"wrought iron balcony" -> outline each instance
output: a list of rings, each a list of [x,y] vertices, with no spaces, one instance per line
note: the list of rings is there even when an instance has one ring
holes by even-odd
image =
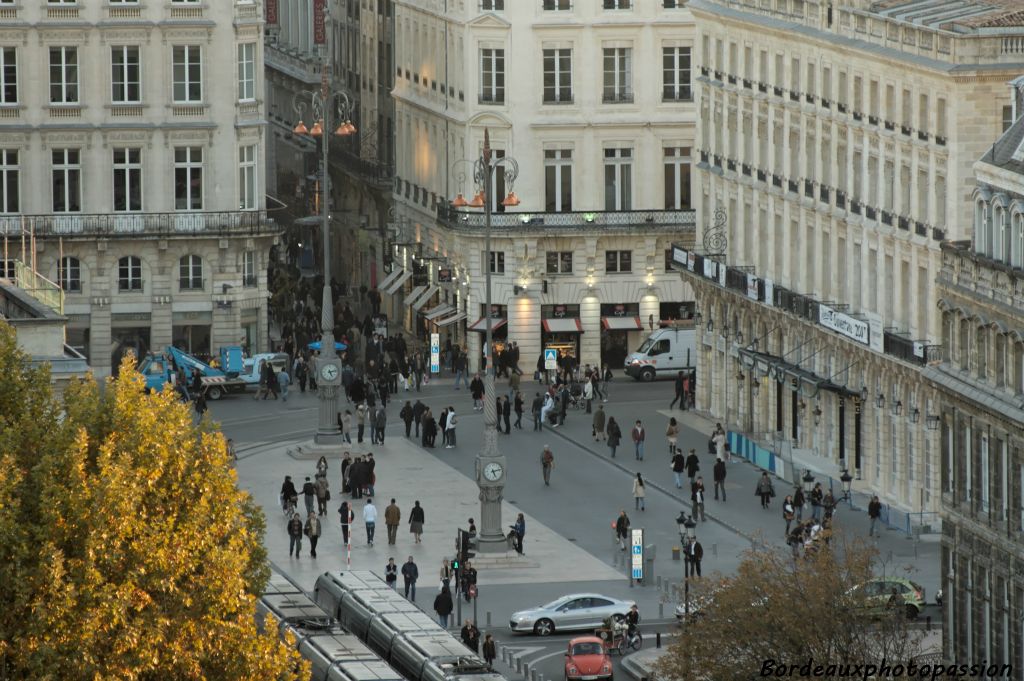
[[[608,231],[624,232],[641,231],[664,231],[695,232],[695,210],[635,210],[631,211],[511,212],[492,213],[492,228],[499,232],[525,231],[562,233],[567,232]],[[485,225],[485,216],[482,210],[456,209],[446,205],[439,205],[437,209],[437,220],[440,225],[449,229],[460,231],[482,232]]]
[[[349,149],[342,147],[337,149],[331,148],[332,165],[344,172],[357,177],[365,182],[375,185],[379,188],[390,191],[394,178],[394,166],[378,159],[366,158],[361,157]]]
[[[0,230],[10,235],[33,232],[36,236],[121,238],[274,234],[281,231],[273,220],[269,219],[265,210],[240,211],[88,214],[76,213],[29,215],[13,215],[0,217]]]

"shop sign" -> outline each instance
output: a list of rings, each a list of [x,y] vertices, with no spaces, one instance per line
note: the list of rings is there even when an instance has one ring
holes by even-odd
[[[326,26],[325,17],[327,0],[313,0],[313,40],[314,44],[321,45],[326,44]]]
[[[827,328],[831,329],[855,341],[869,346],[870,331],[868,323],[837,311],[827,305],[819,305],[819,323]]]
[[[719,285],[724,288],[726,285],[726,277],[727,269],[724,263],[720,264],[716,263],[718,267],[718,277]]]
[[[554,305],[553,316],[555,318],[566,318],[566,307],[563,305]]]
[[[677,264],[681,265],[683,267],[687,267],[688,259],[688,253],[686,250],[673,246],[672,251],[672,261]]]
[[[612,316],[619,317],[625,317],[626,313],[625,306],[621,304],[618,304],[614,307]]]
[[[438,283],[451,283],[453,280],[453,271],[449,268],[439,268],[438,273],[437,279]]]
[[[278,22],[278,0],[267,0],[265,6],[265,17],[267,25],[276,25]]]

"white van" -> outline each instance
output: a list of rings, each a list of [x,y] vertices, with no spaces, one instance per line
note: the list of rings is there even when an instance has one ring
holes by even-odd
[[[654,331],[642,344],[637,351],[627,356],[624,369],[626,374],[638,380],[651,381],[656,378],[675,377],[680,370],[693,370],[696,359],[696,333],[694,328],[667,327]]]

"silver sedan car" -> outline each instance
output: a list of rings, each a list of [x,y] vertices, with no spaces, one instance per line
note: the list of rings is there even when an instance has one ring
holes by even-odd
[[[599,628],[607,618],[623,618],[636,602],[615,599],[603,595],[591,593],[583,593],[564,596],[542,606],[516,612],[511,617],[509,625],[511,632],[530,632],[543,636],[549,635],[556,630],[581,630]]]

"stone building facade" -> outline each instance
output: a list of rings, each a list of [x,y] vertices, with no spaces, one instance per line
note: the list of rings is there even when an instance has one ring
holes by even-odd
[[[943,513],[942,557],[945,595],[943,625],[945,656],[960,663],[978,663],[982,660],[1024,668],[1024,142],[1024,111],[1017,108],[1018,120],[976,165],[977,184],[974,194],[974,240],[944,243],[936,293],[941,316],[943,363],[924,372],[940,396],[941,493]],[[1016,106],[1024,92],[1018,80]]]
[[[519,344],[523,368],[532,367],[543,347],[555,347],[585,363],[617,365],[660,320],[677,319],[692,312],[692,292],[666,265],[671,241],[693,238],[690,160],[696,126],[690,67],[694,30],[692,16],[681,4],[657,2],[525,2],[502,0],[396,1],[396,88],[397,146],[395,202],[401,236],[396,240],[395,263],[413,275],[395,280],[392,307],[418,335],[434,332],[468,346],[471,366],[477,366],[486,312],[484,267],[492,269],[492,315],[498,322],[496,347],[514,339]],[[448,203],[461,194],[468,202],[479,189],[471,164],[481,152],[486,130],[496,158],[509,157],[519,164],[514,186],[503,165],[494,176],[492,262],[486,262],[482,210],[466,207],[450,210]],[[521,202],[517,207],[501,205],[513,190]]]
[[[942,265],[940,243],[970,237],[972,166],[1003,128],[1010,103],[1005,84],[1024,67],[1024,29],[1008,4],[967,2],[957,18],[948,17],[941,2],[912,2],[914,21],[906,21],[911,3],[853,1],[837,3],[785,0],[768,5],[751,0],[694,0],[688,4],[696,19],[699,66],[698,243],[711,262],[707,271],[684,274],[694,285],[705,328],[705,352],[699,354],[698,406],[730,421],[744,437],[782,454],[791,468],[834,478],[845,468],[855,477],[854,489],[883,498],[899,526],[929,518],[939,507],[938,433],[927,428],[923,415],[937,413],[937,391],[921,375],[922,368],[940,360],[941,328],[934,283]],[[786,386],[756,391],[750,383],[769,380],[783,371]],[[724,212],[722,229],[708,229],[718,209]]]
[[[200,354],[214,353],[220,345],[242,344],[255,351],[268,348],[266,264],[278,230],[265,212],[263,158],[262,6],[250,0],[207,4],[174,0],[165,4],[121,3],[31,3],[0,8],[0,51],[4,59],[0,124],[0,152],[4,187],[0,221],[9,258],[20,257],[23,242],[36,251],[26,257],[41,273],[65,287],[68,343],[85,354],[97,375],[109,374],[127,348],[139,352],[173,343]]]

